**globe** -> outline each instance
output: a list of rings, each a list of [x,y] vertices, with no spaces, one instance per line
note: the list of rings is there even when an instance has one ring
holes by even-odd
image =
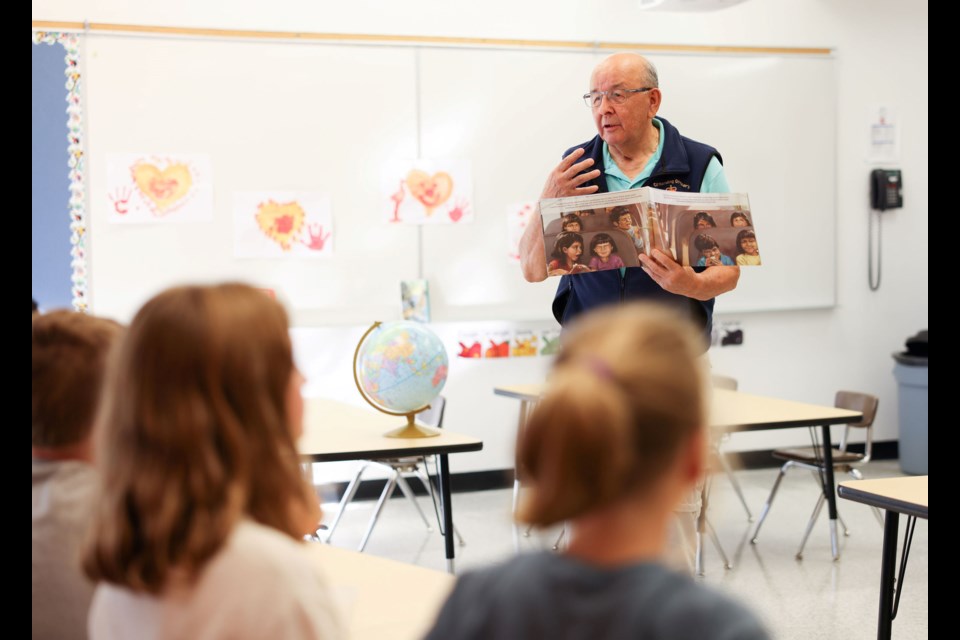
[[[387,323],[375,322],[360,339],[354,357],[354,378],[361,396],[376,409],[390,415],[407,416],[407,425],[385,434],[389,437],[413,438],[439,435],[439,431],[415,424],[414,415],[427,409],[443,388],[447,378],[449,361],[444,345],[437,335],[422,324],[409,321]]]

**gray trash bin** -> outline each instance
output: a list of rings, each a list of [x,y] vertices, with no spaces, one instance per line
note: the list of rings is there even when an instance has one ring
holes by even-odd
[[[909,474],[924,475],[928,474],[928,367],[927,332],[925,329],[906,341],[907,351],[893,354],[895,362],[893,373],[898,383],[899,443],[899,458],[901,470]]]

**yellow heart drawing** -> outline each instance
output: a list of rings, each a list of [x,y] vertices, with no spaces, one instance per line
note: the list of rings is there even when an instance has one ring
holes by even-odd
[[[175,209],[189,193],[193,184],[193,179],[189,168],[186,164],[180,163],[169,164],[163,171],[153,164],[142,162],[132,167],[132,175],[136,186],[156,214],[163,215]]]
[[[305,213],[302,207],[295,201],[281,204],[271,200],[259,205],[255,217],[261,231],[271,239],[280,245],[284,251],[290,250],[292,241],[299,235],[305,218]]]
[[[434,209],[447,200],[453,192],[453,179],[447,172],[438,172],[431,176],[422,170],[413,169],[407,174],[406,183],[411,193],[424,207],[428,216],[432,214]]]

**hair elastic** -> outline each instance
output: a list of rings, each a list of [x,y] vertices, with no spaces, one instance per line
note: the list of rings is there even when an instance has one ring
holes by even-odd
[[[615,378],[613,371],[606,362],[594,356],[586,358],[586,362],[590,369],[598,376],[606,380],[613,381]]]

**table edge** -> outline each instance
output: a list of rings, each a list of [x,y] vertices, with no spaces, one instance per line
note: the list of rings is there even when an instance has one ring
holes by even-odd
[[[886,510],[926,519],[928,519],[928,507],[895,499],[869,492],[862,491],[842,484],[839,484],[837,491],[839,496],[852,501],[882,508]]]
[[[316,462],[350,461],[361,459],[390,459],[467,452],[480,451],[483,447],[483,441],[479,441],[458,444],[438,445],[425,444],[420,447],[412,447],[401,450],[394,448],[375,449],[360,451],[340,451],[328,453],[301,453],[300,458]]]

